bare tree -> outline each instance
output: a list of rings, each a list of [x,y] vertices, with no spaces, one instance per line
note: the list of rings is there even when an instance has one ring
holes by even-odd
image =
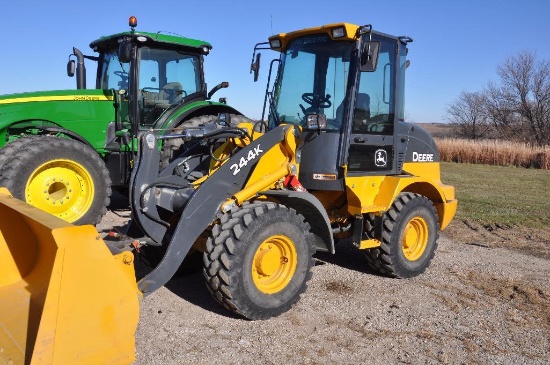
[[[515,56],[511,57],[502,65],[498,69],[498,74],[501,78],[502,84],[500,92],[501,102],[511,109],[516,116],[516,122],[524,128],[524,132],[528,132],[531,141],[539,145],[550,144],[550,62],[546,60],[538,61],[533,53],[525,51]]]
[[[447,120],[451,122],[455,127],[458,134],[462,137],[473,139],[484,137],[488,129],[487,126],[487,119],[485,111],[485,94],[478,92],[462,92],[457,99],[448,106],[446,110],[447,116]]]
[[[506,90],[494,83],[489,83],[485,90],[483,92],[485,105],[484,106],[484,112],[487,118],[488,123],[492,126],[500,138],[508,140],[513,140],[520,139],[525,140],[520,116],[517,113],[512,99],[508,94]]]

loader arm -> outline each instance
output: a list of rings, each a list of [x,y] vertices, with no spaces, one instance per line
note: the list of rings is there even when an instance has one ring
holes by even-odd
[[[133,220],[148,237],[159,244],[167,244],[165,255],[156,268],[138,282],[139,289],[146,295],[158,289],[170,280],[199,236],[226,211],[230,210],[234,204],[240,204],[252,196],[271,187],[274,183],[289,175],[296,175],[298,167],[295,163],[295,150],[297,145],[294,125],[282,125],[254,139],[247,137],[236,141],[243,147],[208,174],[207,178],[193,184],[183,178],[165,171],[158,172],[160,157],[157,147],[158,136],[153,133],[147,133],[141,137],[140,157],[132,179],[131,196]],[[176,214],[181,201],[186,199],[178,221],[175,226],[162,219],[163,212],[172,211]],[[280,166],[268,167],[276,155],[282,163]],[[176,164],[172,163],[165,169],[173,169]],[[270,161],[262,159],[269,154]],[[162,241],[170,236],[169,242]],[[165,234],[170,231],[170,235]]]

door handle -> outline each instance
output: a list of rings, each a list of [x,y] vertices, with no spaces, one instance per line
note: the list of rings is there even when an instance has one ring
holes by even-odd
[[[361,137],[355,137],[354,140],[355,143],[365,143],[366,141],[367,140]]]

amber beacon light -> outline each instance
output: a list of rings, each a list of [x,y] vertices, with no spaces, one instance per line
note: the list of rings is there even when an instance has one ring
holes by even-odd
[[[137,18],[135,16],[131,16],[129,19],[129,26],[133,28],[137,27]]]

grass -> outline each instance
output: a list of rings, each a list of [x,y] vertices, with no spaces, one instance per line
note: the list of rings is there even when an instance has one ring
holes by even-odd
[[[512,167],[451,163],[441,163],[442,182],[455,186],[457,198],[459,202],[456,219],[463,220],[471,220],[483,225],[496,226],[521,226],[531,228],[549,229],[550,223],[550,170],[541,170]]]

